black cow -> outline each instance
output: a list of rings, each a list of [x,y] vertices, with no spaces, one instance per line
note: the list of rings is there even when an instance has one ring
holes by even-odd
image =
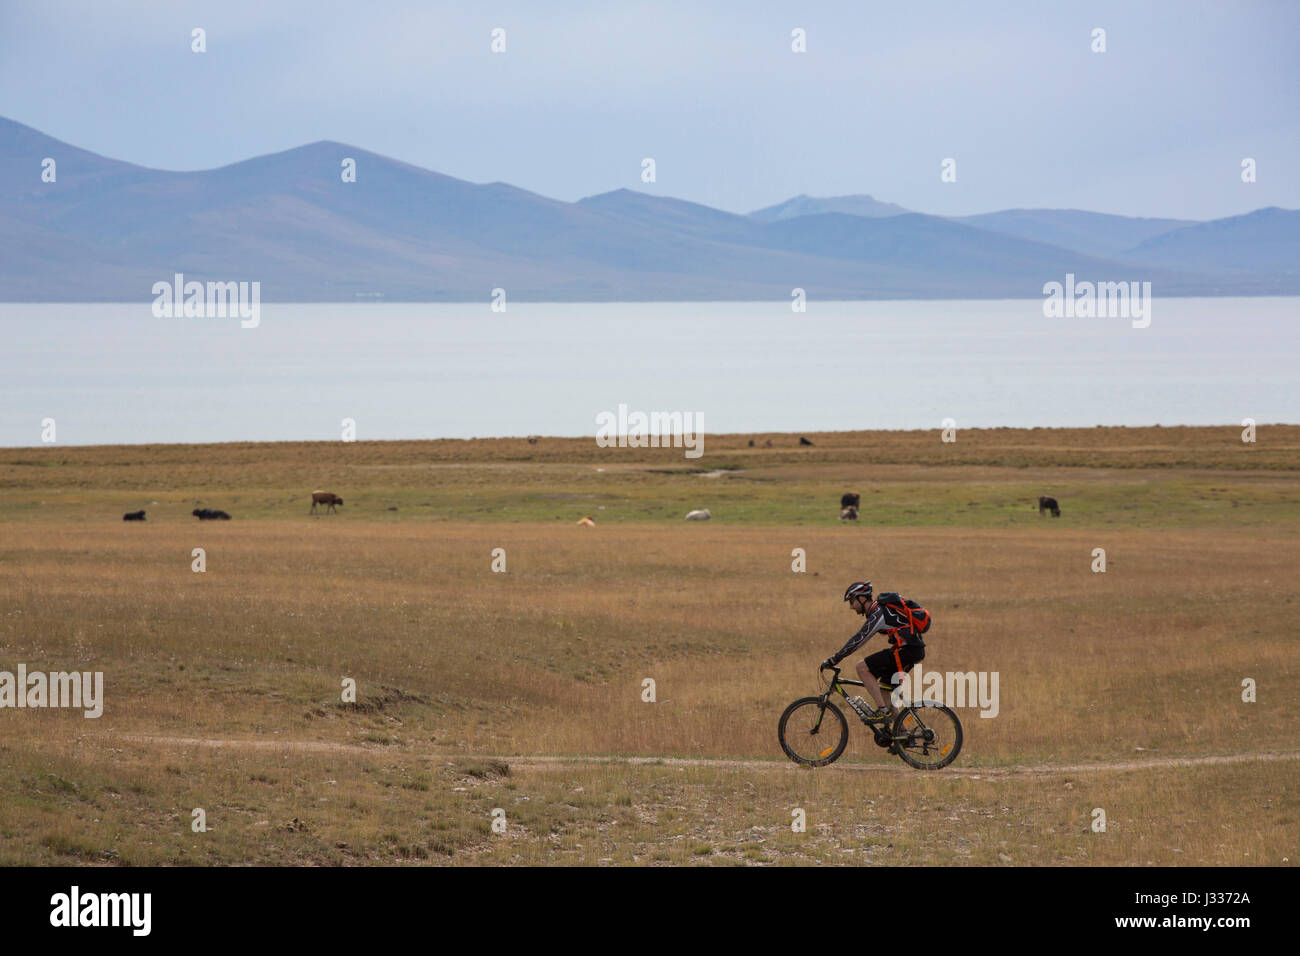
[[[146,511],[142,509],[136,512],[124,513],[122,521],[146,521]]]
[[[192,514],[200,520],[231,520],[231,516],[227,513],[221,510],[209,509],[193,509]]]
[[[1049,510],[1053,517],[1060,518],[1060,509],[1055,497],[1041,496],[1038,499],[1038,508],[1041,516]]]
[[[316,513],[317,505],[320,504],[326,505],[326,513],[335,512],[337,506],[342,506],[344,503],[342,498],[331,492],[317,490],[312,493],[312,505],[309,513]]]
[[[841,508],[845,508],[852,507],[856,509],[860,507],[860,495],[856,493],[844,493],[841,498]]]
[[[814,444],[805,437],[801,436],[799,442],[800,446],[811,446]]]

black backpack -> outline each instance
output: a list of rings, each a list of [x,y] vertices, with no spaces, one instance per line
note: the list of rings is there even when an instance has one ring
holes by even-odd
[[[930,613],[917,602],[904,598],[896,592],[884,592],[877,597],[877,602],[882,612],[886,626],[884,632],[890,635],[891,643],[905,643],[910,637],[920,642],[920,636],[930,629],[932,621]]]

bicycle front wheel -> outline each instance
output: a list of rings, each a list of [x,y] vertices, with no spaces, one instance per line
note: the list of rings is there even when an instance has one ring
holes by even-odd
[[[927,701],[905,707],[896,718],[892,730],[893,742],[892,749],[905,762],[916,769],[935,770],[945,767],[955,760],[962,746],[963,734],[959,719],[951,709],[936,702]]]
[[[780,744],[787,756],[798,764],[816,767],[831,763],[843,753],[848,741],[848,724],[842,712],[830,701],[823,703],[821,697],[807,697],[794,701],[780,717],[778,732]]]

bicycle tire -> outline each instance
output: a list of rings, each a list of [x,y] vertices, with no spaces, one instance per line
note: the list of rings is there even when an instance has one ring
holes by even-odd
[[[924,770],[938,770],[951,764],[960,752],[964,737],[961,723],[956,714],[949,708],[932,700],[918,705],[908,705],[899,712],[893,724],[892,735],[896,739],[890,749],[912,768]],[[932,741],[916,740],[917,735],[913,729],[905,726],[908,716],[914,716],[922,726],[932,731],[938,726],[942,728]],[[932,749],[938,754],[938,760],[916,759],[917,744],[922,755],[928,756],[928,751]],[[897,738],[906,737],[912,738],[913,746],[905,746]],[[939,715],[938,721],[931,715]]]
[[[829,700],[825,702],[825,712],[818,731],[819,735],[838,728],[838,739],[832,744],[823,748],[811,747],[809,755],[798,753],[791,746],[787,732],[792,717],[804,708],[821,709],[822,701],[821,697],[805,697],[792,702],[782,714],[778,726],[778,739],[785,754],[797,764],[813,767],[826,766],[841,756],[848,742],[848,723],[839,708]],[[810,712],[806,716],[809,727],[816,722],[816,714]],[[802,720],[796,719],[793,731],[797,738]],[[804,732],[805,737],[812,737],[811,732]],[[821,739],[829,740],[829,736]]]

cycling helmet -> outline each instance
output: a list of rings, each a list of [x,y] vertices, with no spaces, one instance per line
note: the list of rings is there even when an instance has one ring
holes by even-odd
[[[858,597],[863,597],[869,601],[873,598],[873,594],[871,582],[867,581],[854,582],[849,586],[844,595],[844,601],[849,602]]]

